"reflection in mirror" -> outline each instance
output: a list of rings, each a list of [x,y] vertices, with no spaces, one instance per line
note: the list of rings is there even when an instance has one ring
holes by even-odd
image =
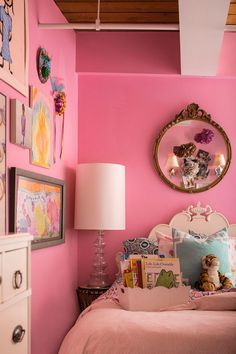
[[[154,155],[155,166],[160,177],[169,185],[173,188],[187,193],[200,192],[209,189],[219,182],[228,170],[231,158],[231,148],[229,140],[225,132],[205,111],[201,110],[197,104],[193,103],[185,109],[172,121],[164,127],[155,142]]]

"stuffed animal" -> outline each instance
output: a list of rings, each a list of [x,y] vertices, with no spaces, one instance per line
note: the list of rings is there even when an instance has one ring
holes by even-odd
[[[201,259],[202,267],[202,271],[200,275],[200,279],[197,285],[198,289],[204,291],[213,291],[221,289],[228,289],[233,287],[233,285],[229,278],[228,278],[221,273],[219,271],[220,262],[218,257],[214,256],[216,255],[208,254],[210,255],[204,256]]]

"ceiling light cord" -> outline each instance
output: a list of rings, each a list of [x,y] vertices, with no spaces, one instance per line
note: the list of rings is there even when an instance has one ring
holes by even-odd
[[[100,31],[100,0],[98,0],[97,9],[97,17],[95,23],[95,29],[96,31]]]

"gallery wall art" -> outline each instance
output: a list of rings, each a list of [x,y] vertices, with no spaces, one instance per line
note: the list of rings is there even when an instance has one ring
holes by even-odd
[[[37,58],[37,65],[38,75],[41,83],[46,83],[50,76],[51,68],[51,59],[48,54],[46,50],[44,48],[40,48],[38,49]]]
[[[6,97],[0,93],[0,234],[5,233],[6,229]]]
[[[24,232],[30,233],[34,237],[31,248],[36,249],[44,247],[53,246],[64,242],[65,208],[65,185],[64,181],[54,178],[24,170],[13,167],[10,171],[10,210],[9,227],[10,231],[19,233]]]
[[[32,142],[31,159],[31,163],[38,166],[46,168],[50,168],[51,164],[51,122],[50,101],[47,97],[40,92],[36,87],[32,86],[30,89],[30,98],[32,110]]]
[[[18,100],[14,99],[11,99],[10,109],[11,111],[11,133],[10,137],[11,139],[11,143],[13,143],[22,146],[20,147],[31,149],[32,143],[32,109],[28,107],[23,103]]]
[[[1,79],[26,96],[28,96],[28,0],[2,0],[0,6],[0,25],[2,29],[0,33],[0,50],[1,54],[0,59],[0,79]]]
[[[64,117],[66,105],[66,94],[64,90],[65,86],[64,85],[64,79],[53,76],[49,77],[51,80],[52,94],[54,101],[53,127],[53,162],[56,163],[56,149],[57,131],[56,127],[57,125],[56,121],[58,117],[61,118],[62,131],[61,132],[60,153],[60,160],[62,157],[64,145],[64,139],[65,121],[65,117]]]

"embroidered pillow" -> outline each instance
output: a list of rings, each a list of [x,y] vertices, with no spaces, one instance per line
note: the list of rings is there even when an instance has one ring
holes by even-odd
[[[229,254],[231,265],[231,269],[234,286],[236,285],[236,239],[234,238],[230,238],[229,241],[230,245]]]
[[[233,282],[235,286],[236,284],[236,238],[234,237],[230,237],[229,235],[229,258],[231,267],[231,271],[232,275],[231,279]],[[224,233],[226,229],[224,228],[225,229],[221,230],[210,236],[208,236],[205,234],[200,234],[195,232],[191,230],[189,230],[189,233],[193,236],[198,238],[217,237],[224,237]]]
[[[198,233],[191,230],[189,230],[189,234],[195,237],[196,238],[200,239],[204,239],[209,238],[207,239],[216,238],[222,238],[226,237],[229,238],[227,231],[227,230],[228,229],[224,228],[220,230],[211,235],[207,235],[203,233]]]
[[[139,237],[141,238],[128,239],[124,241],[123,240],[124,252],[129,255],[132,254],[151,254],[158,255],[158,245],[157,241],[149,239],[144,237]]]
[[[173,238],[158,231],[156,231],[156,237],[158,244],[158,254],[160,257],[171,258],[169,257],[174,257]]]
[[[201,257],[209,254],[213,254],[220,258],[220,271],[227,276],[231,276],[230,272],[231,268],[229,257],[229,239],[228,234],[226,229],[221,230],[217,233],[213,235],[206,237],[201,237],[201,234],[198,238],[187,233],[173,228],[172,231],[174,246],[174,255],[180,259],[180,266],[183,278],[183,280],[189,283],[193,288],[199,279],[201,268]]]

